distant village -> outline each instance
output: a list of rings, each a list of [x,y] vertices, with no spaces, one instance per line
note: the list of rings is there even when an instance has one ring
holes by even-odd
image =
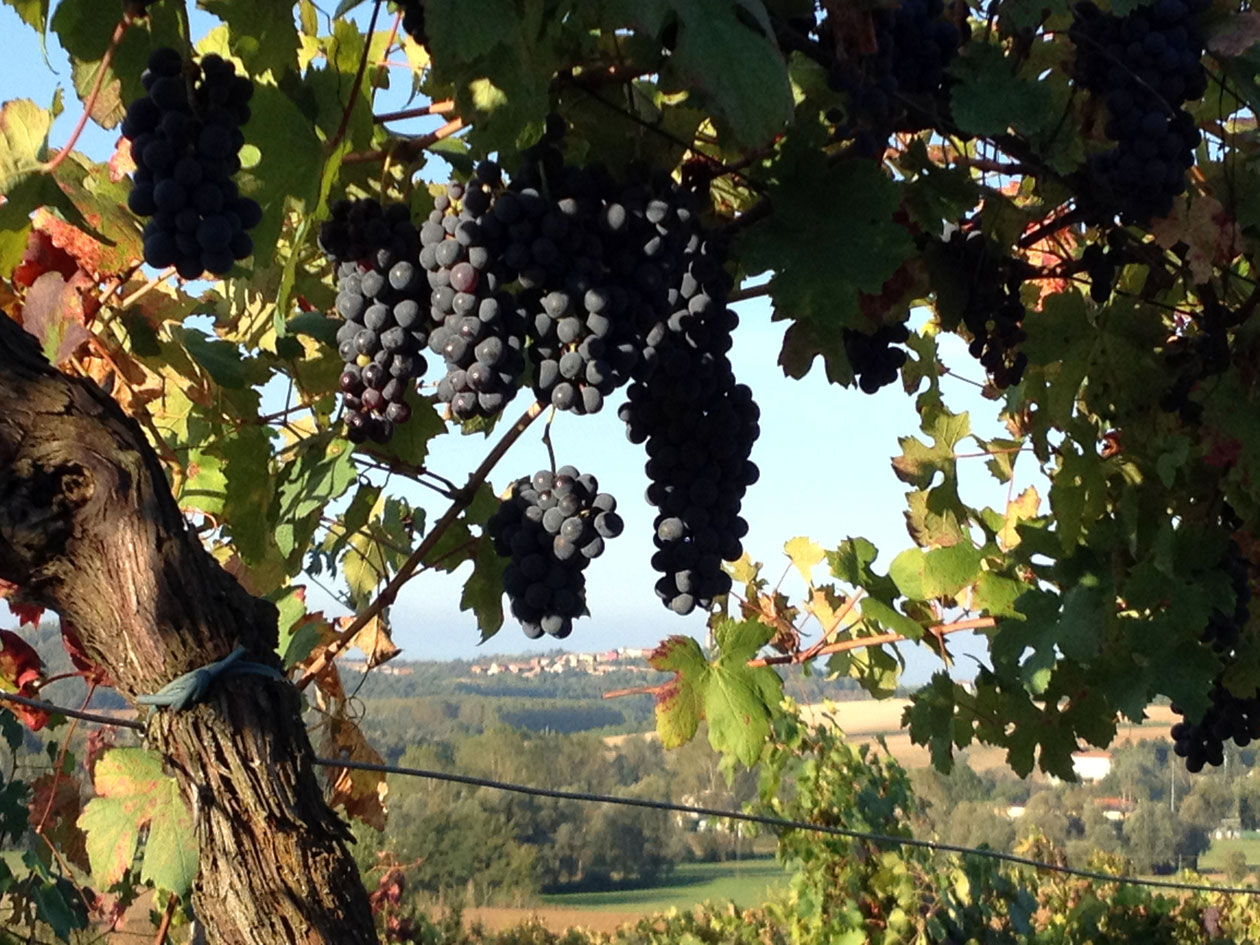
[[[474,663],[470,668],[470,674],[490,676],[508,674],[529,678],[548,673],[573,673],[600,676],[617,671],[644,672],[654,672],[646,661],[651,649],[623,647],[594,653],[569,652],[533,657],[529,659],[509,662],[496,660]]]
[[[601,676],[616,672],[656,672],[646,663],[652,649],[621,647],[599,652],[567,652],[510,660],[504,657],[475,662],[468,668],[472,676],[492,676],[508,674],[524,678],[534,678],[547,673],[556,674],[570,673]],[[405,663],[393,664],[388,663],[374,667],[373,672],[381,675],[408,676],[414,674],[414,667]],[[368,664],[361,660],[348,660],[341,663],[344,670],[362,673],[368,670]]]

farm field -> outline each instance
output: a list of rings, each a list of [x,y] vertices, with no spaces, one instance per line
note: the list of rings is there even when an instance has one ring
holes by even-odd
[[[704,901],[733,902],[742,909],[760,905],[767,897],[767,891],[785,886],[789,876],[771,859],[763,858],[738,862],[681,864],[675,871],[668,885],[600,892],[543,895],[537,907],[484,907],[465,910],[464,917],[467,923],[479,922],[489,929],[501,929],[534,918],[555,933],[573,927],[583,927],[606,933],[651,914],[671,909],[688,910]]]
[[[831,718],[851,738],[858,741],[873,741],[878,737],[883,737],[892,756],[907,768],[928,767],[931,762],[927,747],[912,744],[909,735],[901,729],[901,717],[910,700],[900,699],[862,700],[838,702],[829,707],[819,704],[802,706],[802,715],[809,721]],[[1150,706],[1147,720],[1141,725],[1119,724],[1113,744],[1154,739],[1168,739],[1170,727],[1176,719],[1168,706]],[[968,762],[977,771],[1006,767],[1005,753],[1002,749],[985,746],[975,746],[967,750]]]
[[[1199,857],[1199,869],[1204,872],[1212,872],[1223,871],[1225,858],[1232,851],[1239,850],[1243,852],[1249,865],[1253,870],[1260,868],[1260,838],[1242,838],[1213,840],[1210,848]]]
[[[767,888],[785,886],[788,876],[773,859],[757,859],[739,862],[701,863],[683,863],[675,870],[667,885],[600,892],[568,893],[541,896],[543,902],[550,906],[592,910],[634,911],[644,914],[675,908],[688,908],[706,900],[731,901],[742,907],[750,907],[760,904],[766,897]]]

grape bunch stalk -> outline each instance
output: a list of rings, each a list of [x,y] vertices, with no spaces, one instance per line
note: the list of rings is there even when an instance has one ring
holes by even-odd
[[[521,623],[527,637],[537,639],[545,633],[560,639],[571,634],[574,621],[587,613],[584,569],[603,552],[606,540],[617,537],[624,527],[612,495],[600,492],[595,476],[581,473],[573,466],[564,466],[554,473],[542,469],[531,478],[518,479],[487,524],[487,532],[499,556],[511,558],[502,578],[512,613]]]
[[[376,200],[336,201],[331,208],[331,219],[321,226],[319,245],[336,265],[337,285],[336,312],[344,320],[337,332],[338,351],[345,365],[340,380],[349,438],[355,442],[390,442],[396,425],[409,421],[412,408],[405,398],[427,367],[422,351],[428,342],[427,285],[417,260],[419,239],[406,204],[396,203],[384,208]]]
[[[136,165],[127,205],[134,214],[150,217],[143,230],[143,254],[145,263],[161,270],[173,265],[184,279],[200,278],[206,272],[225,276],[237,261],[253,255],[253,243],[247,232],[261,220],[261,209],[255,200],[241,196],[233,177],[242,167],[237,153],[246,141],[240,127],[249,120],[253,82],[236,74],[232,63],[214,54],[203,56],[198,63],[185,63],[180,53],[167,47],[154,51],[141,78],[146,94],[129,104],[121,129]]]

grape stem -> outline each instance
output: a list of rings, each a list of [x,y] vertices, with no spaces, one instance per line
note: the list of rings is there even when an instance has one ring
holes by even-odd
[[[818,656],[891,643],[904,642],[910,638],[896,632],[835,642],[821,646],[816,645],[806,650],[795,653],[770,656],[750,660],[747,665],[754,668],[773,665],[798,664]],[[940,640],[945,635],[961,631],[989,629],[995,626],[995,619],[988,617],[972,618],[927,628],[924,634]],[[604,699],[620,698],[624,696],[659,693],[666,688],[667,684],[641,686],[608,691],[603,694]]]
[[[338,145],[344,137],[348,128],[348,124],[359,96],[359,92],[367,66],[367,62],[378,17],[382,4],[382,0],[375,0],[364,42],[364,47],[352,86],[349,99],[344,110],[338,129],[326,147],[327,153],[333,153]]]
[[[426,116],[448,114],[454,110],[455,104],[450,98],[433,102],[426,106],[386,113],[372,116],[374,123],[380,124],[388,122]]]
[[[840,641],[817,648],[813,657],[891,643],[903,642],[911,639],[902,634],[891,632],[883,634]],[[992,617],[968,618],[968,619],[926,628],[925,635],[940,638],[948,634],[963,631],[989,629],[997,625]],[[804,661],[804,652],[772,656],[751,660],[748,665],[753,667],[799,663]]]
[[[542,441],[546,448],[548,454],[550,465],[553,475],[557,470],[555,454],[551,437],[551,427],[556,415],[556,409],[553,404],[550,410],[543,430]]]
[[[414,575],[448,529],[471,504],[480,485],[484,483],[497,463],[545,408],[540,402],[534,402],[525,412],[504,434],[454,497],[450,506],[378,595],[337,637],[322,650],[296,684],[299,691],[303,690],[314,681],[370,620],[379,615],[396,597],[398,592]]]
[[[93,85],[85,102],[83,112],[71,133],[67,142],[59,152],[41,167],[42,172],[50,174],[68,157],[85,127],[98,98],[114,54],[127,30],[134,20],[130,13],[124,13],[115,28],[108,45],[99,64]]]
[[[179,898],[176,894],[171,894],[154,939],[154,945],[164,945],[167,939],[168,933]]]
[[[772,293],[774,285],[772,280],[761,284],[740,289],[732,292],[728,294],[726,301],[731,304],[755,298],[768,296]]]
[[[394,142],[390,148],[359,152],[351,152],[343,158],[342,164],[368,163],[399,157],[408,161],[436,143],[453,135],[464,128],[465,124],[462,118],[455,117],[432,133],[414,138],[404,139]]]

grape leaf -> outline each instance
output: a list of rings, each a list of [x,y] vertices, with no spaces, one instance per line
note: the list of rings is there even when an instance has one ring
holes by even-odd
[[[199,5],[225,22],[236,41],[232,51],[243,60],[253,73],[271,71],[276,78],[287,71],[297,71],[298,34],[291,3],[261,2],[240,2],[236,0],[201,0]]]
[[[498,46],[513,39],[519,24],[518,13],[512,0],[426,0],[424,7],[425,30],[431,39],[433,47],[449,52],[452,57],[462,62],[473,61],[492,51]]]
[[[900,189],[868,161],[847,160],[833,166],[822,152],[808,150],[784,162],[778,185],[767,195],[776,212],[748,230],[741,240],[742,258],[751,274],[773,269],[772,295],[776,320],[794,319],[780,362],[789,376],[800,378],[809,371],[816,356],[823,355],[830,380],[838,383],[851,375],[843,343],[843,328],[861,328],[866,320],[859,307],[860,293],[878,293],[914,247],[907,230],[892,219],[899,203]]]
[[[785,552],[804,580],[808,584],[812,584],[812,569],[824,559],[825,553],[822,546],[807,537],[802,536],[789,540],[784,547]]]
[[[950,546],[923,551],[917,548],[906,549],[894,558],[889,567],[889,575],[903,594],[913,600],[928,600],[954,596],[978,577],[983,554],[970,541],[964,541]]]
[[[349,769],[330,766],[326,769],[331,785],[331,792],[328,802],[331,807],[342,807],[348,817],[359,820],[379,830],[385,829],[387,813],[386,800],[388,784],[384,773]],[[320,752],[324,758],[349,760],[379,765],[384,763],[383,759],[368,743],[359,728],[350,720],[338,717],[328,717]]]
[[[951,108],[954,119],[965,132],[978,135],[1002,135],[1011,127],[1025,135],[1033,134],[1054,118],[1050,108],[1050,92],[1044,85],[1022,79],[1014,74],[1015,63],[1005,57],[1000,47],[981,43],[968,43],[947,70],[957,81],[951,92]]]
[[[22,21],[42,35],[47,27],[50,0],[5,0],[6,5],[12,7]]]
[[[106,888],[120,881],[134,860],[142,829],[148,826],[140,875],[141,880],[181,897],[189,891],[197,870],[197,846],[191,815],[174,779],[164,774],[160,755],[142,748],[114,748],[97,761],[94,782],[97,795],[87,802],[77,824],[87,833],[86,845],[94,880]]]
[[[676,676],[657,693],[655,710],[658,733],[665,748],[676,748],[689,742],[694,736],[703,713],[702,691],[696,682],[709,666],[697,642],[690,637],[675,635],[666,639],[649,655],[648,662],[655,669],[662,672],[674,672]]]
[[[764,4],[758,0],[618,0],[601,6],[606,27],[631,25],[655,38],[672,22],[677,22],[677,40],[662,72],[661,85],[667,92],[700,90],[740,143],[751,147],[764,144],[791,119],[793,102],[786,62],[777,45]]]
[[[657,728],[665,747],[676,747],[693,738],[700,718],[707,719],[710,745],[724,755],[736,758],[750,767],[755,763],[770,732],[770,719],[781,698],[781,678],[769,666],[751,667],[747,663],[774,633],[774,629],[757,620],[720,621],[714,632],[721,645],[719,657],[710,664],[692,638],[677,636],[666,639],[648,659],[654,669],[676,674],[657,695]]]
[[[476,616],[481,642],[488,640],[502,627],[504,621],[502,577],[508,562],[496,553],[492,542],[485,536],[479,542],[476,556],[473,560],[473,570],[464,584],[460,604],[461,610],[471,610]]]

